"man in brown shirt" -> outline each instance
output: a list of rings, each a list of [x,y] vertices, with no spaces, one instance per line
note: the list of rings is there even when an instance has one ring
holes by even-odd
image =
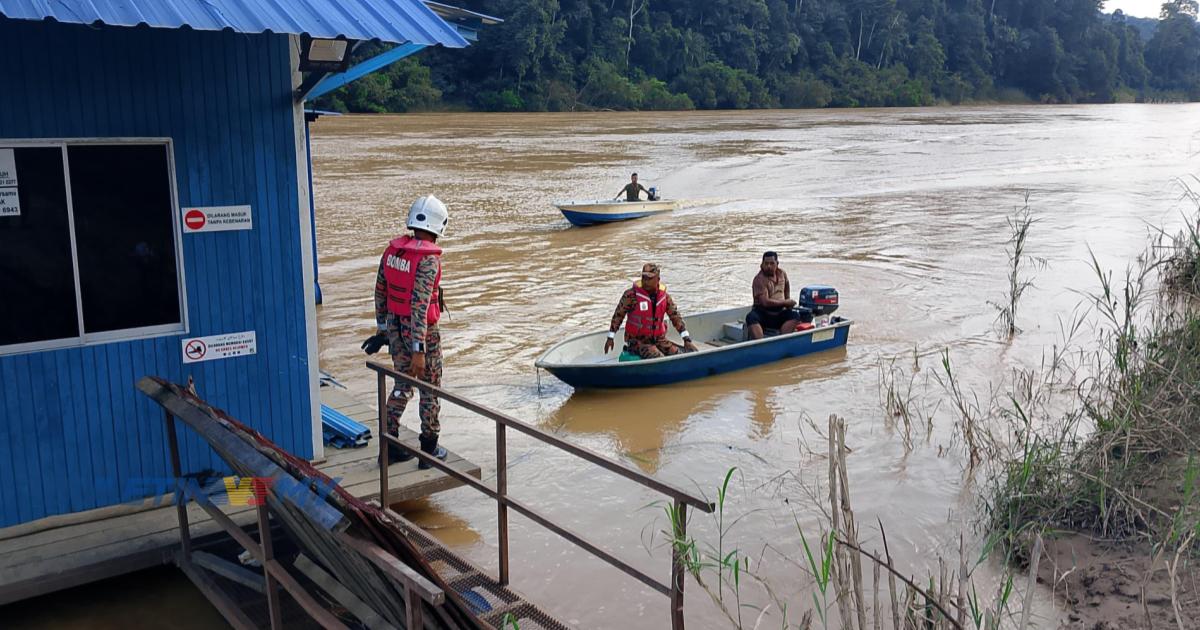
[[[695,352],[696,348],[672,298],[667,292],[666,286],[659,283],[660,271],[658,264],[648,263],[643,266],[641,279],[624,292],[611,320],[609,333],[604,346],[605,355],[613,349],[615,335],[626,318],[625,343],[629,351],[645,359],[674,355],[682,352]],[[666,338],[666,323],[668,319],[684,340],[682,351],[679,346]]]
[[[777,252],[769,251],[763,254],[760,273],[755,276],[752,283],[753,307],[746,320],[752,339],[761,339],[764,334],[764,327],[779,330],[780,334],[793,333],[802,316],[794,309],[797,301],[790,299],[790,285],[786,272],[779,267]]]

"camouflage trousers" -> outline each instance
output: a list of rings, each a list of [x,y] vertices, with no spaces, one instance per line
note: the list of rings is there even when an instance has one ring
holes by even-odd
[[[626,344],[629,351],[644,359],[656,358],[666,356],[672,356],[686,351],[684,348],[664,337],[656,339],[652,338],[641,338],[629,339]]]
[[[394,320],[389,323],[388,331],[389,347],[395,370],[402,373],[408,373],[412,356],[412,339],[411,328],[406,324],[396,324]],[[439,328],[435,325],[430,325],[426,334],[425,373],[420,377],[426,382],[440,386],[442,377],[443,367]],[[397,381],[387,403],[387,432],[397,436],[401,417],[413,395],[413,387],[405,382]],[[421,390],[420,394],[419,411],[421,435],[428,438],[438,436],[440,432],[439,412],[441,403],[437,398]]]

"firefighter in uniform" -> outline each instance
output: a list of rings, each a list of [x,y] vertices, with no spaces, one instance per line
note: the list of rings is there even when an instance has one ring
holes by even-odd
[[[660,269],[657,264],[647,263],[642,268],[641,279],[624,292],[611,320],[610,327],[604,347],[605,355],[613,349],[615,336],[623,321],[627,318],[624,339],[628,351],[644,359],[675,355],[681,352],[693,352],[697,349],[673,300],[660,280]],[[668,319],[684,340],[683,348],[666,338]]]
[[[390,241],[380,261],[374,294],[378,333],[363,343],[363,349],[369,354],[388,344],[395,369],[431,384],[441,386],[442,358],[438,323],[442,310],[440,287],[442,249],[435,243],[444,233],[449,218],[446,205],[431,194],[416,200],[410,207],[406,226],[413,232]],[[443,460],[447,457],[446,449],[438,445],[440,431],[438,398],[421,390],[419,408],[421,431],[419,438],[421,450]],[[387,433],[397,437],[401,417],[413,393],[410,385],[397,381],[387,403]],[[413,456],[389,443],[389,462],[407,461]],[[421,461],[419,468],[426,469],[432,467]]]

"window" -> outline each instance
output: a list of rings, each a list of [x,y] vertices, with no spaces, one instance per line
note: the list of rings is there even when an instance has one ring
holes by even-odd
[[[10,149],[18,186],[2,189],[10,194],[16,190],[17,203],[7,202],[0,218],[0,294],[6,306],[0,310],[0,346],[74,337],[80,336],[74,277],[69,214],[63,170],[62,149],[54,146]],[[0,168],[3,168],[4,156],[0,155]]]
[[[6,304],[0,311],[0,354],[176,333],[184,331],[178,236],[169,143],[162,141],[92,141],[7,145],[0,140],[0,292]]]

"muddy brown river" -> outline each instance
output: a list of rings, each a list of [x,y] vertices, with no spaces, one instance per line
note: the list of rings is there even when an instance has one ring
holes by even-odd
[[[321,367],[368,401],[375,385],[358,344],[373,330],[371,293],[380,253],[388,239],[401,232],[408,203],[433,192],[451,208],[442,280],[451,314],[443,323],[446,387],[650,474],[712,497],[728,469],[735,468],[726,513],[725,551],[737,547],[788,603],[793,624],[812,602],[796,524],[811,538],[821,535],[820,496],[827,478],[825,426],[830,413],[846,418],[849,474],[855,509],[866,546],[879,548],[878,518],[898,563],[918,574],[936,569],[939,554],[955,559],[959,531],[975,556],[982,546],[975,489],[964,479],[965,453],[945,421],[907,452],[881,408],[881,363],[894,357],[910,371],[934,370],[946,348],[964,387],[983,396],[1013,367],[1036,365],[1061,338],[1059,325],[1097,285],[1088,250],[1107,268],[1120,270],[1146,246],[1148,225],[1178,225],[1184,208],[1176,178],[1200,172],[1200,108],[1194,104],[758,112],[356,116],[324,117],[313,125],[320,282],[325,302],[319,309]],[[685,314],[749,304],[751,283],[763,250],[777,250],[794,287],[826,283],[841,291],[841,315],[854,319],[847,348],[702,380],[643,390],[580,392],[533,368],[536,357],[561,338],[606,328],[619,296],[647,261],[662,265],[662,279]],[[562,452],[509,433],[509,491],[665,582],[670,568],[659,496]],[[668,625],[668,599],[519,516],[511,517],[512,583],[555,614],[581,627],[662,628]],[[496,570],[496,505],[473,490],[459,489],[399,507],[458,551]],[[660,217],[588,228],[571,227],[551,203],[556,200],[613,197],[633,172],[683,207]],[[994,302],[1003,299],[1007,281],[1006,218],[1026,201],[1036,217],[1027,248],[1046,265],[1034,269],[1016,319],[1022,331],[1010,343],[996,332]],[[447,404],[442,407],[443,444],[482,465],[485,480],[495,481],[493,424]],[[688,583],[687,616],[690,628],[729,628],[702,590]],[[1054,628],[1058,613],[1048,592],[1035,597],[1035,621]],[[697,513],[690,526],[700,543],[717,544],[716,522]],[[769,603],[760,588],[745,586],[742,602],[758,607]],[[983,586],[1001,570],[990,560],[976,570]],[[783,615],[772,605],[762,627],[780,627]],[[416,408],[411,405],[404,422],[416,427]],[[745,607],[748,628],[759,612]]]
[[[367,397],[373,389],[357,346],[371,330],[371,287],[379,253],[414,196],[435,192],[453,211],[445,244],[444,279],[452,318],[444,323],[446,386],[663,479],[713,495],[727,469],[735,467],[726,520],[742,517],[725,537],[724,549],[740,548],[791,604],[793,623],[811,600],[796,524],[819,536],[819,512],[808,493],[826,486],[826,419],[832,412],[847,418],[851,491],[865,540],[878,547],[880,518],[895,554],[918,573],[936,566],[935,555],[955,558],[957,532],[974,524],[977,506],[964,477],[964,454],[945,421],[908,454],[885,422],[880,402],[880,362],[890,357],[926,356],[918,369],[935,370],[938,350],[947,349],[964,386],[982,393],[1010,367],[1035,364],[1061,338],[1059,324],[1098,283],[1089,266],[1089,246],[1103,265],[1120,270],[1146,245],[1148,225],[1179,222],[1177,177],[1198,172],[1200,106],[1110,106],[724,113],[544,115],[442,115],[324,118],[314,125],[320,261],[322,367]],[[794,285],[829,283],[842,293],[842,314],[856,320],[846,349],[673,386],[627,391],[576,392],[533,367],[536,357],[559,339],[606,327],[618,297],[646,260],[662,265],[662,278],[685,314],[747,304],[762,250],[776,250]],[[640,568],[666,578],[670,567],[657,495],[541,444],[518,439],[510,449],[510,487],[516,496],[551,513]],[[667,599],[518,516],[512,538],[514,584],[555,612],[585,627],[660,628],[667,624]],[[496,507],[472,490],[459,489],[408,507],[411,516],[484,566],[496,567]],[[668,215],[591,228],[570,227],[552,201],[612,197],[633,172],[683,207]],[[1036,219],[1027,244],[1031,255],[1045,259],[1017,313],[1022,332],[1009,344],[996,333],[994,301],[1002,301],[1007,281],[1007,216],[1023,205],[1025,193]],[[442,441],[495,474],[492,424],[446,405]],[[686,607],[691,628],[729,627],[694,584]],[[717,543],[713,519],[696,514],[692,528],[700,542]],[[1047,595],[1035,611],[1052,628],[1055,608]],[[747,587],[742,597],[758,607],[767,603],[760,588]],[[978,570],[982,584],[999,568],[986,563]]]

